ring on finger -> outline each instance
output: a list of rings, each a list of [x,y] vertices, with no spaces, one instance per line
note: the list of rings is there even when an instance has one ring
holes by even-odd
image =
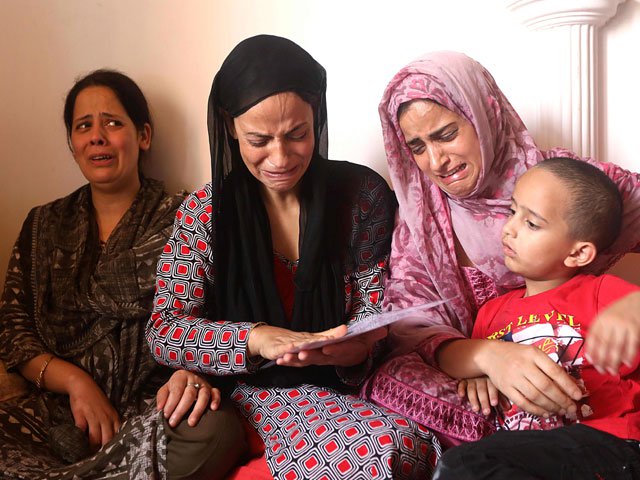
[[[200,383],[194,382],[190,382],[186,384],[188,385],[186,386],[191,386],[198,390],[200,389],[202,385]]]

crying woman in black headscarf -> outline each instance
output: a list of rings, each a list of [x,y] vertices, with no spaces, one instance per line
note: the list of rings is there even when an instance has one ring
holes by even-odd
[[[296,462],[305,462],[304,478],[323,472],[336,479],[351,471],[370,475],[377,470],[383,478],[395,478],[395,468],[403,472],[400,477],[422,476],[429,471],[428,458],[438,441],[409,421],[349,395],[367,375],[376,343],[386,335],[383,328],[341,342],[295,353],[304,343],[345,335],[347,323],[366,322],[368,316],[379,311],[383,293],[383,275],[387,265],[396,202],[384,179],[365,166],[327,160],[326,76],[324,68],[295,43],[280,37],[261,35],[242,41],[226,58],[214,80],[209,100],[208,120],[213,180],[186,200],[179,211],[172,236],[160,259],[154,312],[146,333],[158,362],[215,376],[234,375],[232,398],[265,441],[268,465],[276,479],[298,470]],[[328,431],[326,443],[336,435],[338,448],[325,449],[316,432],[319,419]],[[381,441],[353,455],[352,448],[358,448],[366,430],[367,438]],[[402,446],[406,436],[423,448],[407,449]],[[362,418],[375,422],[377,429],[362,429]],[[337,468],[343,455],[345,471]],[[314,462],[305,461],[313,451]],[[288,449],[284,458],[279,450]]]

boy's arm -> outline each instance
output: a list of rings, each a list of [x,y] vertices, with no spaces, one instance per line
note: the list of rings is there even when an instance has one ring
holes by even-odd
[[[436,354],[436,360],[439,368],[453,378],[462,379],[477,377],[489,374],[480,366],[487,355],[491,355],[490,351],[491,347],[489,340],[477,339],[456,339],[443,344],[438,350]]]
[[[489,375],[487,370],[495,354],[495,349],[500,347],[497,343],[487,340],[487,338],[495,338],[498,334],[490,335],[491,331],[496,329],[496,324],[501,322],[495,320],[501,315],[506,296],[502,296],[488,302],[479,309],[473,327],[471,339],[454,339],[442,344],[435,353],[436,361],[440,369],[453,378],[466,379]],[[497,328],[503,328],[500,324]]]
[[[486,340],[490,326],[500,313],[504,304],[504,297],[499,297],[488,302],[479,309],[472,330],[471,339],[453,339],[442,344],[436,351],[435,359],[439,368],[453,378],[464,379],[479,377],[488,375],[482,365],[486,355],[491,355],[490,349],[494,346]]]
[[[554,413],[575,411],[576,406],[573,399],[578,400],[582,397],[582,393],[573,380],[563,368],[555,363],[537,347],[496,340],[486,340],[486,326],[499,307],[499,303],[490,302],[479,310],[471,339],[461,339],[453,340],[441,346],[436,354],[438,365],[447,374],[455,378],[469,378],[487,376],[500,392],[521,408],[535,415],[541,416]]]
[[[599,277],[600,285],[597,292],[598,312],[589,330],[585,342],[585,355],[598,371],[602,373],[606,371],[611,374],[617,374],[623,364],[623,370],[619,372],[624,375],[629,371],[635,370],[638,365],[638,355],[640,348],[640,288],[612,275],[603,275]]]

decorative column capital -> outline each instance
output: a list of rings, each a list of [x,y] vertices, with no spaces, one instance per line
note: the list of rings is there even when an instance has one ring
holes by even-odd
[[[507,9],[513,12],[528,27],[535,30],[572,25],[583,25],[602,26],[615,15],[618,5],[626,0],[506,0]]]

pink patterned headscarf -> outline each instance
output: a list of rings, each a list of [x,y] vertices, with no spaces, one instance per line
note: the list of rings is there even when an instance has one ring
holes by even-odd
[[[399,202],[390,263],[391,271],[385,290],[385,307],[392,308],[411,306],[438,299],[452,299],[445,306],[430,310],[425,316],[393,327],[389,337],[392,348],[407,350],[429,337],[440,334],[468,337],[472,329],[476,308],[473,292],[469,292],[455,253],[454,232],[468,256],[478,269],[494,281],[499,293],[522,284],[522,279],[511,272],[504,266],[501,242],[501,230],[506,218],[516,180],[522,173],[545,158],[556,156],[578,157],[565,149],[556,149],[546,152],[540,151],[522,121],[487,70],[477,62],[463,54],[454,52],[435,52],[422,57],[400,70],[387,86],[379,107],[385,146],[393,186]],[[474,126],[480,144],[482,163],[477,185],[465,198],[446,196],[418,167],[405,141],[397,119],[398,108],[403,103],[419,98],[430,99],[468,120]],[[628,189],[627,196],[634,195],[635,214],[631,218],[636,230],[640,221],[640,192],[633,194],[640,178],[615,166],[585,159],[601,168],[616,181],[622,190]],[[615,244],[615,251],[625,252],[638,246],[638,232],[634,232],[633,238]],[[597,267],[600,271],[613,260],[609,255]]]

